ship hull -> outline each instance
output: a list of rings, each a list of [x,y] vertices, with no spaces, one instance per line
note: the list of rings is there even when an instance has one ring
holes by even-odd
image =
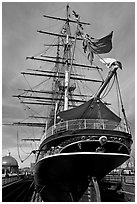
[[[85,152],[76,152],[74,153],[64,153],[53,155],[46,156],[46,157],[41,159],[36,163],[35,170],[35,176],[34,174],[35,183],[41,193],[42,199],[45,201],[50,201],[54,202],[59,201],[78,201],[88,186],[88,178],[95,177],[100,180],[103,177],[113,169],[120,165],[130,157],[126,154],[111,153],[107,153]]]

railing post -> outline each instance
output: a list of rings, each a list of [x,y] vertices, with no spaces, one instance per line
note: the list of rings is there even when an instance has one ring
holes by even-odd
[[[52,128],[52,136],[54,132],[54,126],[50,127]]]
[[[66,121],[66,130],[68,130],[68,121]]]
[[[86,124],[87,120],[85,118],[84,120],[84,127],[86,130]]]

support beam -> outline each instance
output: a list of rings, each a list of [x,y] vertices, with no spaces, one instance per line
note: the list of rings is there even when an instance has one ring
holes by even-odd
[[[32,75],[38,76],[42,76],[45,77],[43,76],[49,77],[60,78],[64,78],[64,76],[60,75],[61,76],[57,76],[52,74],[43,74],[37,73],[25,72],[21,72],[21,74]],[[97,80],[85,78],[75,77],[71,76],[70,79],[77,80],[85,81],[94,82],[98,82],[102,83],[102,81],[101,80]]]
[[[49,18],[57,20],[66,21],[68,21],[72,23],[76,23],[77,25],[77,21],[76,21],[69,19],[57,17],[47,15],[43,15],[43,17]],[[78,23],[86,25],[90,25],[92,24],[85,22],[81,22],[81,21]]]
[[[26,59],[31,59],[41,61],[45,61],[53,63],[65,64],[64,65],[67,63],[64,61],[65,62],[61,61],[63,62],[54,60],[47,59],[43,58],[45,59],[36,57],[30,56],[32,57],[27,56],[29,57],[26,57]],[[82,64],[73,63],[72,65],[75,66],[87,68],[96,69],[102,70],[103,69],[97,66],[94,66]],[[70,65],[69,61],[68,64],[69,65]]]
[[[67,38],[65,37],[67,36],[62,34],[49,32],[46,31],[38,30],[37,32],[44,34],[56,36],[61,37]],[[81,38],[77,37],[77,40],[83,40],[83,38]],[[70,39],[75,39],[75,37],[69,36]]]
[[[23,141],[40,141],[42,139],[38,138],[29,138],[25,139],[25,138],[21,140]]]
[[[43,103],[45,98],[45,100],[49,100],[54,101],[54,100],[59,101],[57,100],[61,101],[64,101],[64,99],[60,98],[62,99],[58,98],[54,98],[50,97],[52,98],[48,97],[44,97],[36,96],[31,96],[17,95],[13,95],[13,97],[21,98],[30,99],[35,99],[33,100],[37,99],[44,100],[42,101]],[[69,99],[69,101],[78,102],[85,102],[85,100],[71,99]]]
[[[38,90],[24,89],[17,89],[25,92],[30,92],[35,93],[46,94],[44,93],[49,94],[59,94],[59,92],[52,91],[44,90]],[[73,94],[73,96],[78,97],[91,97],[91,95],[77,94]]]
[[[42,128],[46,126],[46,124],[44,123],[37,123],[33,122],[33,123],[30,122],[26,123],[20,122],[17,122],[13,123],[6,123],[2,125],[7,125],[18,126],[22,126],[35,127],[41,127]]]

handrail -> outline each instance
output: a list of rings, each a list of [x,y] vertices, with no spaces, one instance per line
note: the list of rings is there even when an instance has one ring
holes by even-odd
[[[66,131],[71,131],[89,129],[95,129],[100,130],[98,129],[107,130],[112,130],[119,131],[127,133],[130,133],[126,131],[128,130],[127,129],[125,125],[122,120],[118,125],[118,123],[113,121],[101,119],[74,119],[76,120],[71,120],[60,122],[55,125],[54,125],[49,128],[48,129],[43,136],[40,142],[40,144],[47,138],[54,134],[59,133]]]
[[[125,127],[124,124],[121,123],[117,124],[117,122],[105,120],[103,119],[77,119],[73,120],[65,121],[55,124],[57,125],[52,126],[48,129],[44,138],[46,137],[46,138],[54,134],[59,132],[71,130],[90,129],[98,129],[113,130],[117,130],[127,132]]]
[[[13,182],[21,179],[20,178],[18,175],[14,175],[12,176],[6,177],[2,177],[2,186]]]
[[[125,184],[133,184],[134,186],[135,182],[135,176],[129,175],[113,175],[115,174],[109,175],[109,174],[105,176],[102,180],[102,181],[107,182],[117,182],[115,183],[119,182],[123,182]]]

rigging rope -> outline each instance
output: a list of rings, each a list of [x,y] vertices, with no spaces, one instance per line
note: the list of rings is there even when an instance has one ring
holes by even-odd
[[[50,79],[47,79],[43,81],[37,85],[32,88],[24,75],[23,75],[28,85],[29,86],[31,91],[33,92],[33,88],[35,88],[45,82],[49,80]],[[23,103],[23,104],[25,107],[26,108],[29,110],[32,115],[34,115],[35,112],[37,114],[40,116],[42,116],[42,115],[35,111],[27,105]],[[20,98],[18,99],[22,102],[24,101]],[[29,117],[25,119],[22,121],[22,122],[28,119]],[[21,93],[23,94],[26,92]],[[39,121],[38,118],[37,121]],[[34,112],[34,113],[33,113],[33,112]]]
[[[106,88],[102,97],[100,98],[103,98],[107,96],[111,90],[114,84],[115,80],[115,76],[114,75],[113,81],[109,89],[108,89],[110,82],[108,84]]]
[[[52,48],[52,46],[47,46],[49,47],[45,48],[39,52],[33,55],[33,57],[34,57],[41,55],[43,52],[45,54],[48,50]],[[54,39],[51,44],[54,44],[52,45],[56,44],[56,39]]]
[[[126,125],[127,131],[130,132],[131,132],[130,127],[129,127],[126,115],[123,103],[122,98],[122,97],[119,84],[118,79],[117,72],[116,75],[116,79],[118,90],[119,95],[120,99],[121,107],[122,107],[122,111]]]
[[[32,89],[29,83],[24,74],[23,75],[23,76],[25,79],[28,85],[32,92]]]
[[[17,148],[18,156],[20,160],[22,163],[28,159],[31,155],[33,152],[33,151],[30,152],[28,156],[24,159],[21,158],[19,150],[19,140],[18,127],[17,128]]]
[[[17,128],[17,148],[18,156],[21,162],[22,162],[22,161],[19,150],[19,141],[18,130],[18,126]]]
[[[118,114],[120,118],[120,102],[118,92],[119,94],[117,82],[116,80],[116,90],[117,96],[118,108]]]
[[[94,69],[97,70],[99,74],[101,79],[103,80],[101,81],[104,81],[103,77],[101,73],[102,69],[101,72],[98,68]],[[81,52],[80,48],[76,46],[77,50],[86,58],[84,59],[87,59],[86,55],[82,52]],[[92,64],[96,67],[99,67],[93,62]],[[87,70],[92,70],[90,68]]]
[[[83,89],[84,89],[88,88],[94,95],[94,91],[90,88],[88,87],[86,83],[81,80],[80,81],[83,87]],[[87,58],[83,52],[82,53],[80,49],[77,45],[76,47],[77,49],[85,58],[86,60]],[[79,57],[79,61],[81,61],[81,55],[80,54],[76,57]],[[103,79],[103,82],[104,80],[100,72],[99,71],[101,79]],[[89,71],[94,71],[92,69],[88,68]],[[76,80],[77,86],[79,86],[78,82]],[[78,70],[83,71],[83,69],[82,70],[80,69]],[[96,66],[95,63],[94,65]],[[86,74],[81,74],[84,75]],[[83,73],[84,73],[85,72],[83,72]],[[85,87],[84,88],[84,86],[85,86]],[[79,87],[79,89],[80,89],[80,88]]]

